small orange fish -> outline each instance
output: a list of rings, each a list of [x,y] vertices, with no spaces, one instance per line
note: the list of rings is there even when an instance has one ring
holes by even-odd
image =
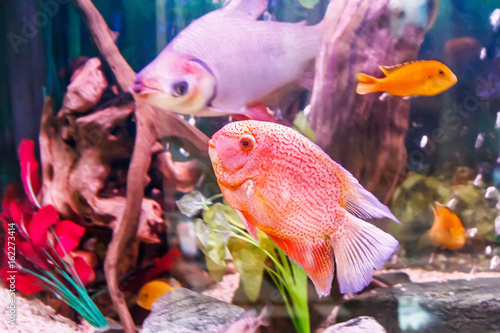
[[[178,283],[171,283],[171,281],[163,279],[158,279],[151,281],[142,286],[138,294],[137,304],[143,308],[150,310],[154,302],[156,302],[162,295],[175,289],[179,287]]]
[[[379,66],[386,76],[383,78],[376,78],[361,73],[357,75],[358,81],[356,92],[362,95],[375,92],[384,92],[390,95],[402,96],[407,98],[415,96],[431,96],[436,95],[448,89],[457,83],[457,78],[453,72],[445,65],[437,61],[429,60],[431,61],[417,61],[389,67]]]
[[[481,49],[483,48],[482,44],[477,40],[471,37],[463,37],[452,39],[446,42],[444,49],[444,53],[447,58],[452,60],[456,62],[465,62],[475,60],[475,59],[479,60],[480,58]]]
[[[458,216],[452,213],[449,208],[435,201],[436,207],[433,209],[435,218],[432,226],[429,232],[429,237],[432,243],[437,246],[440,246],[447,249],[454,250],[461,248],[465,243],[465,230]]]
[[[257,228],[266,233],[289,257],[302,266],[315,285],[318,295],[323,296],[329,295],[334,274],[334,255],[339,286],[342,293],[358,292],[370,283],[375,268],[379,270],[398,247],[398,241],[388,234],[362,219],[387,217],[397,221],[393,214],[369,192],[364,189],[350,173],[334,161],[316,145],[293,129],[278,124],[250,120],[230,123],[214,134],[209,143],[209,153],[219,185],[226,201],[236,212],[253,238],[258,241]]]

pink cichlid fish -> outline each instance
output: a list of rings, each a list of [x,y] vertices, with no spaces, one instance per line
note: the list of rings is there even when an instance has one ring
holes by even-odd
[[[390,210],[368,191],[364,189],[350,173],[334,161],[316,145],[293,129],[274,123],[249,120],[230,123],[214,134],[209,143],[209,153],[221,191],[228,203],[237,213],[252,236],[258,241],[257,228],[266,233],[289,257],[302,266],[315,285],[318,295],[323,296],[329,295],[334,274],[334,258],[337,269],[337,278],[341,293],[359,292],[370,283],[375,268],[379,270],[398,247],[398,240],[363,219],[373,218],[389,218],[399,223]]]
[[[138,73],[132,91],[136,96],[161,109],[174,112],[199,116],[218,116],[232,114],[249,115],[252,119],[261,117],[263,106],[274,106],[281,95],[300,85],[312,88],[314,70],[314,59],[319,50],[321,34],[321,24],[306,27],[304,23],[288,23],[256,20],[267,8],[268,0],[233,0],[226,6],[202,16],[179,33],[153,61]]]

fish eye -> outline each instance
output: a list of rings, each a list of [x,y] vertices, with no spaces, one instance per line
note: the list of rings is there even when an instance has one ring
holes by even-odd
[[[440,75],[444,76],[445,74],[443,70],[441,70],[439,71],[439,75]]]
[[[187,82],[183,80],[181,81],[179,81],[173,84],[172,89],[173,90],[172,95],[175,97],[179,97],[185,95],[187,92],[189,87],[188,82]]]
[[[252,136],[246,135],[242,137],[241,137],[239,141],[240,147],[245,150],[249,150],[252,149],[255,143],[255,139]]]

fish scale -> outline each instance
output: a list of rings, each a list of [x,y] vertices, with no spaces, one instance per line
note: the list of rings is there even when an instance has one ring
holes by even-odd
[[[226,125],[213,136],[209,144],[209,153],[219,185],[226,201],[237,213],[252,236],[258,241],[257,228],[265,233],[293,260],[302,266],[315,285],[318,295],[324,296],[330,293],[334,272],[334,254],[339,286],[342,293],[358,292],[371,281],[374,269],[380,269],[397,248],[398,243],[392,236],[361,219],[386,217],[397,220],[390,211],[371,194],[363,188],[351,174],[329,158],[320,148],[293,129],[274,123],[254,121],[243,121]],[[251,141],[242,147],[239,140]]]

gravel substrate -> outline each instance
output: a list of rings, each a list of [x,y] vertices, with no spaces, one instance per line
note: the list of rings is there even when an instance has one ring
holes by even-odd
[[[9,312],[10,296],[7,289],[2,286],[0,288],[0,332],[19,333],[59,333],[74,332],[91,333],[95,332],[94,328],[85,321],[80,325],[67,318],[57,314],[54,309],[46,305],[36,298],[32,299],[28,299],[21,296],[16,295],[16,306],[15,310],[16,314],[16,324],[9,324]]]
[[[482,272],[468,273],[456,271],[450,272],[428,271],[423,269],[415,268],[403,268],[405,269],[400,269],[380,270],[375,272],[375,274],[391,273],[398,272],[403,272],[407,274],[412,282],[416,283],[420,283],[436,281],[455,280],[459,279],[486,278],[500,277],[500,272]]]

